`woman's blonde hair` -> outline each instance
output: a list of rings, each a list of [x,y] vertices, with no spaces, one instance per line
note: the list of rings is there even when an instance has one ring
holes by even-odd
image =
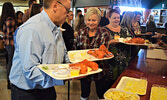
[[[96,7],[91,7],[89,8],[88,8],[85,16],[85,20],[87,20],[89,17],[90,16],[94,14],[97,14],[99,23],[101,19],[101,11]]]
[[[69,16],[67,16],[65,22],[69,23],[67,24],[72,24],[68,22],[71,20],[69,20]],[[70,10],[69,13],[72,12],[74,12]]]
[[[128,29],[132,29],[132,22],[134,18],[134,13],[130,11],[129,11],[125,13],[121,22],[121,25],[127,27]]]
[[[149,23],[152,21],[154,21],[154,16],[153,15],[149,15],[148,22]]]

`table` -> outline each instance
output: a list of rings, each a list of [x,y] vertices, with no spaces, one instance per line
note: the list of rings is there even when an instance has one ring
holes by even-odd
[[[157,26],[156,29],[157,27],[157,32],[162,34],[166,34],[166,31],[164,26]],[[146,32],[146,25],[141,25],[141,28],[142,32]]]
[[[142,77],[147,79],[148,83],[146,95],[140,96],[140,100],[149,100],[150,96],[151,90],[152,85],[155,84],[166,86],[167,86],[167,60],[148,59],[146,57],[146,53],[147,53],[146,49],[143,49],[139,51],[138,56],[139,57],[137,57],[132,61],[127,69],[123,71],[116,81],[112,86],[111,88],[116,88],[116,87],[122,76],[134,77],[135,78],[140,78]]]
[[[140,34],[135,36],[138,37],[142,38],[146,40],[148,40],[153,43],[157,43],[158,38],[153,37],[155,38],[151,37],[153,36],[151,33],[151,35],[144,33]],[[154,33],[154,35],[155,35],[155,34]]]

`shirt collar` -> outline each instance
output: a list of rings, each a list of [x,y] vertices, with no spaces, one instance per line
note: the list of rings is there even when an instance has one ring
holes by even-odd
[[[41,13],[49,26],[51,28],[52,32],[57,30],[58,29],[60,28],[54,24],[50,19],[46,12],[43,10]]]

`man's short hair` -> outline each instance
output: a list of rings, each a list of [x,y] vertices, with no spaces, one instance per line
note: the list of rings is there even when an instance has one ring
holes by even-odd
[[[54,1],[58,1],[62,3],[62,2],[66,2],[68,0],[43,0],[43,7],[47,9],[49,8],[51,3]]]
[[[28,4],[30,8],[30,5],[32,5],[34,1],[37,2],[36,0],[29,0]]]

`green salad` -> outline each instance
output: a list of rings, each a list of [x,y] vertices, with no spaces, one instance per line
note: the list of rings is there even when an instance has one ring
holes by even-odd
[[[42,66],[42,69],[47,70],[49,69],[48,66]]]

